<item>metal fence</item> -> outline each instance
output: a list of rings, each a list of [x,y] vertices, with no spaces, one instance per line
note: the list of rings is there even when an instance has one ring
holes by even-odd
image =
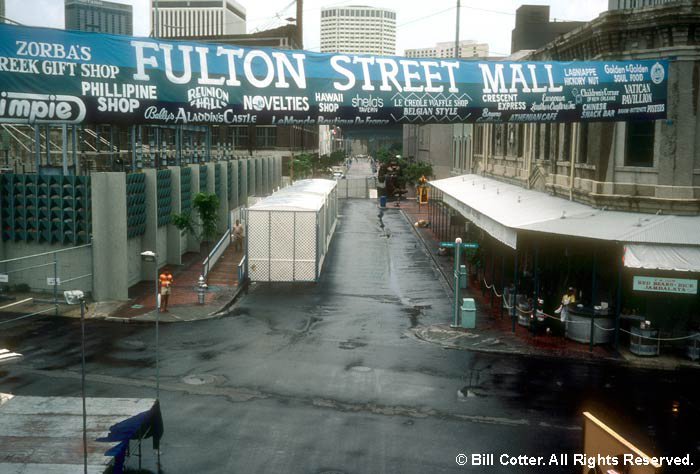
[[[338,186],[337,188],[338,198],[351,198],[370,199],[370,190],[376,189],[377,182],[375,176],[367,176],[369,177],[349,178],[341,179],[337,180]]]
[[[247,264],[249,277],[253,281],[316,281],[319,262],[323,255],[323,239],[319,230],[319,213],[311,211],[262,211],[248,210]]]
[[[0,317],[10,314],[17,318],[0,318],[0,324],[16,319],[22,319],[41,314],[59,314],[59,306],[63,301],[63,291],[68,290],[80,290],[87,294],[92,292],[93,279],[92,244],[78,246],[52,251],[28,255],[0,261]]]

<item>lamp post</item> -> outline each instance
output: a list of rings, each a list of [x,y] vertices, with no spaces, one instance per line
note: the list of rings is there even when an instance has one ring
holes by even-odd
[[[159,327],[160,305],[158,290],[158,275],[157,254],[152,251],[145,251],[141,253],[142,261],[146,262],[153,263],[154,269],[156,316],[156,353],[155,357],[156,363],[156,399],[159,400]]]
[[[86,410],[85,381],[85,313],[86,305],[83,291],[79,290],[69,290],[64,292],[64,297],[67,304],[71,305],[80,304],[81,338],[81,388],[83,429],[83,450],[84,474],[87,474],[87,441]]]

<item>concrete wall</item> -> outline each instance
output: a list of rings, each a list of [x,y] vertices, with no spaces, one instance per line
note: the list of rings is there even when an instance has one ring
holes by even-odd
[[[171,223],[169,223],[166,230],[167,236],[167,263],[177,265],[181,264],[181,257],[184,252],[183,237],[181,231]],[[177,166],[169,167],[171,174],[171,212],[174,214],[179,214],[182,212],[181,201],[181,168]]]
[[[128,259],[127,236],[126,183],[125,173],[109,172],[107,173],[93,173],[91,177],[92,197],[93,266],[93,296],[96,300],[117,299],[128,299],[129,276],[134,264]]]
[[[141,255],[143,245],[142,242],[142,236],[138,236],[127,240],[127,248],[126,259],[128,267],[128,286],[131,286],[141,281],[143,273],[142,267],[146,266],[141,259]],[[127,299],[129,294],[124,294],[119,296],[113,296],[112,299]]]
[[[143,234],[132,238],[127,238],[126,174],[119,172],[92,172],[92,246],[58,253],[58,277],[63,280],[93,273],[93,277],[75,280],[59,287],[59,292],[68,289],[80,289],[87,292],[92,291],[95,300],[127,300],[129,287],[143,280],[153,281],[155,270],[153,264],[142,263],[141,253],[148,250],[158,252],[158,267],[168,264],[181,264],[181,255],[187,251],[199,252],[199,243],[195,236],[183,234],[172,224],[157,226],[157,170],[144,168],[145,187],[146,226]],[[246,204],[248,196],[266,190],[270,191],[281,183],[281,157],[270,158],[259,157],[242,159],[241,193],[242,199],[238,199],[238,162],[234,160],[232,168],[232,188],[228,187],[228,162],[209,162],[207,168],[209,193],[215,190],[215,167],[220,167],[221,190],[219,215],[221,233],[228,227],[231,210]],[[39,256],[27,261],[35,266],[37,261],[43,266],[23,273],[11,273],[14,264],[0,264],[0,273],[11,271],[9,285],[24,283],[35,289],[50,291],[54,288],[47,285],[46,277],[53,277],[53,256]],[[66,249],[64,246],[21,242],[2,242],[2,252],[5,259]],[[171,167],[171,212],[181,213],[180,167]],[[193,196],[200,191],[199,184],[200,165],[188,165],[191,170]],[[248,170],[253,174],[249,179],[254,188],[248,189]],[[254,160],[258,161],[258,174],[254,170]]]

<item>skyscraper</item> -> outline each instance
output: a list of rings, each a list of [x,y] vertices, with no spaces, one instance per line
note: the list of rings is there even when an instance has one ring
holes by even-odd
[[[74,30],[115,34],[133,35],[133,10],[132,6],[118,3],[100,0],[65,0],[65,28],[69,30]]]
[[[321,52],[334,52],[360,54],[371,54],[394,55],[396,46],[396,13],[390,10],[365,6],[345,6],[337,7],[321,8]]]
[[[160,0],[156,1],[151,0],[151,14],[153,33],[160,37],[177,37],[182,38],[200,36],[233,35],[246,33],[246,11],[244,7],[234,0]],[[157,18],[155,9],[156,5],[158,9]]]
[[[455,54],[454,50],[455,42],[439,42],[433,47],[425,48],[407,49],[404,54],[406,57],[415,58],[454,58]],[[471,40],[461,40],[459,43],[459,58],[487,57],[489,52],[489,45],[486,43],[481,43]]]

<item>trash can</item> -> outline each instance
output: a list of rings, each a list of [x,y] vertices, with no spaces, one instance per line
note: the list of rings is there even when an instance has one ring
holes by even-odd
[[[461,327],[466,328],[475,329],[476,310],[475,303],[473,298],[463,298],[463,303],[461,309]]]
[[[459,274],[459,285],[461,289],[466,289],[467,287],[467,275],[466,266],[464,265],[460,265]]]
[[[379,203],[382,208],[386,207],[386,205],[387,199],[385,195],[381,195],[380,197],[379,195]]]

